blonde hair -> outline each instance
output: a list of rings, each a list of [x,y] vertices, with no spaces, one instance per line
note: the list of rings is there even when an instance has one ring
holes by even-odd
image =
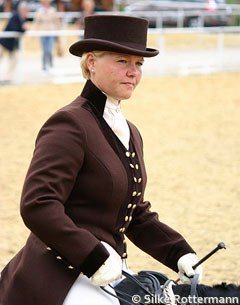
[[[97,57],[99,57],[103,56],[106,52],[107,51],[94,51],[90,52],[87,52],[83,53],[82,57],[81,58],[81,64],[82,74],[85,79],[90,79],[91,74],[90,73],[87,63],[87,59],[89,54],[92,53]]]
[[[18,6],[18,11],[27,10],[29,10],[29,6],[27,2],[25,1],[21,1]]]

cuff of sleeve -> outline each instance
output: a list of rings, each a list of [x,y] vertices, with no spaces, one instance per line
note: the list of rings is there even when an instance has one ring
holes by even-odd
[[[178,272],[178,268],[177,263],[180,257],[181,257],[186,254],[191,253],[192,253],[196,254],[194,250],[185,242],[187,241],[182,241],[178,246],[178,251],[176,251],[176,250],[169,254],[167,258],[166,263],[165,263],[168,267],[176,272]]]
[[[79,266],[79,268],[83,274],[90,278],[98,269],[102,266],[109,256],[109,253],[103,245],[99,242],[95,248],[93,250],[88,256],[84,262]]]

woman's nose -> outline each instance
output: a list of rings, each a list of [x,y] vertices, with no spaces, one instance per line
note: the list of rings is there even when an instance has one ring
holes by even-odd
[[[128,68],[128,75],[132,75],[136,76],[139,72],[139,67],[138,67],[134,64],[130,64]]]

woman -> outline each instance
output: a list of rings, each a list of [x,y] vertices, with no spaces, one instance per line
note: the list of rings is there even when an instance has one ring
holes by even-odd
[[[60,21],[57,15],[56,9],[51,4],[51,0],[41,0],[41,5],[37,11],[36,13],[35,20],[35,26],[37,30],[46,31],[51,31],[58,30],[60,26]],[[44,72],[48,72],[53,66],[53,50],[56,39],[57,38],[53,35],[48,35],[44,36],[44,35],[40,37],[41,46],[42,50],[42,69]]]
[[[29,9],[28,7],[28,3],[24,1],[19,2],[16,13],[15,11],[9,19],[3,31],[7,33],[10,32],[18,32],[20,36],[16,37],[4,37],[0,38],[0,61],[3,61],[4,56],[8,56],[8,65],[6,70],[2,78],[1,74],[1,83],[6,84],[11,83],[14,79],[16,75],[16,70],[18,62],[18,54],[20,45],[20,41],[24,32],[28,29],[27,22],[27,18]]]
[[[2,272],[0,291],[0,305],[32,305],[119,304],[116,299],[108,295],[99,288],[120,279],[122,269],[126,267],[127,250],[125,235],[140,248],[173,270],[180,272],[180,277],[184,281],[195,272],[191,266],[198,261],[194,251],[181,235],[160,221],[156,213],[150,211],[150,203],[143,200],[146,181],[146,175],[143,158],[142,140],[137,128],[123,117],[120,106],[121,100],[129,98],[141,79],[141,67],[145,57],[157,56],[158,50],[146,48],[146,41],[148,24],[146,20],[132,17],[98,15],[87,17],[85,21],[85,33],[84,40],[78,41],[70,47],[70,52],[74,55],[82,57],[82,67],[84,76],[88,79],[82,92],[74,101],[51,116],[41,129],[37,138],[34,154],[24,183],[21,200],[21,214],[26,225],[32,232],[25,246]]]

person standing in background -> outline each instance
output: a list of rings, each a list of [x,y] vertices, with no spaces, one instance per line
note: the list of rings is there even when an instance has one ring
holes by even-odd
[[[95,12],[95,6],[96,8],[95,1],[93,0],[84,0],[82,1],[81,10],[81,17],[79,19],[79,25],[80,29],[84,29],[84,21],[85,17],[93,15]]]
[[[83,0],[81,6],[81,14],[79,18],[76,22],[77,29],[84,30],[84,23],[85,17],[93,15],[95,12],[96,5],[94,0]],[[80,35],[80,39],[83,39],[83,35]]]
[[[13,13],[6,25],[3,31],[6,32],[19,32],[19,37],[4,37],[0,38],[0,59],[1,61],[6,54],[9,60],[8,64],[7,71],[1,75],[1,83],[6,84],[11,83],[14,79],[16,71],[17,64],[18,58],[18,53],[21,34],[23,34],[27,29],[26,19],[27,19],[29,9],[28,8],[28,4],[25,2],[20,2],[18,6],[17,11]]]
[[[41,5],[39,9],[38,9],[36,13],[35,20],[36,29],[38,30],[47,31],[51,31],[59,29],[60,21],[58,18],[56,10],[51,4],[51,0],[41,0]],[[53,66],[53,51],[54,45],[56,38],[54,35],[48,35],[44,36],[43,34],[40,39],[42,51],[42,69],[44,72],[48,72]]]

